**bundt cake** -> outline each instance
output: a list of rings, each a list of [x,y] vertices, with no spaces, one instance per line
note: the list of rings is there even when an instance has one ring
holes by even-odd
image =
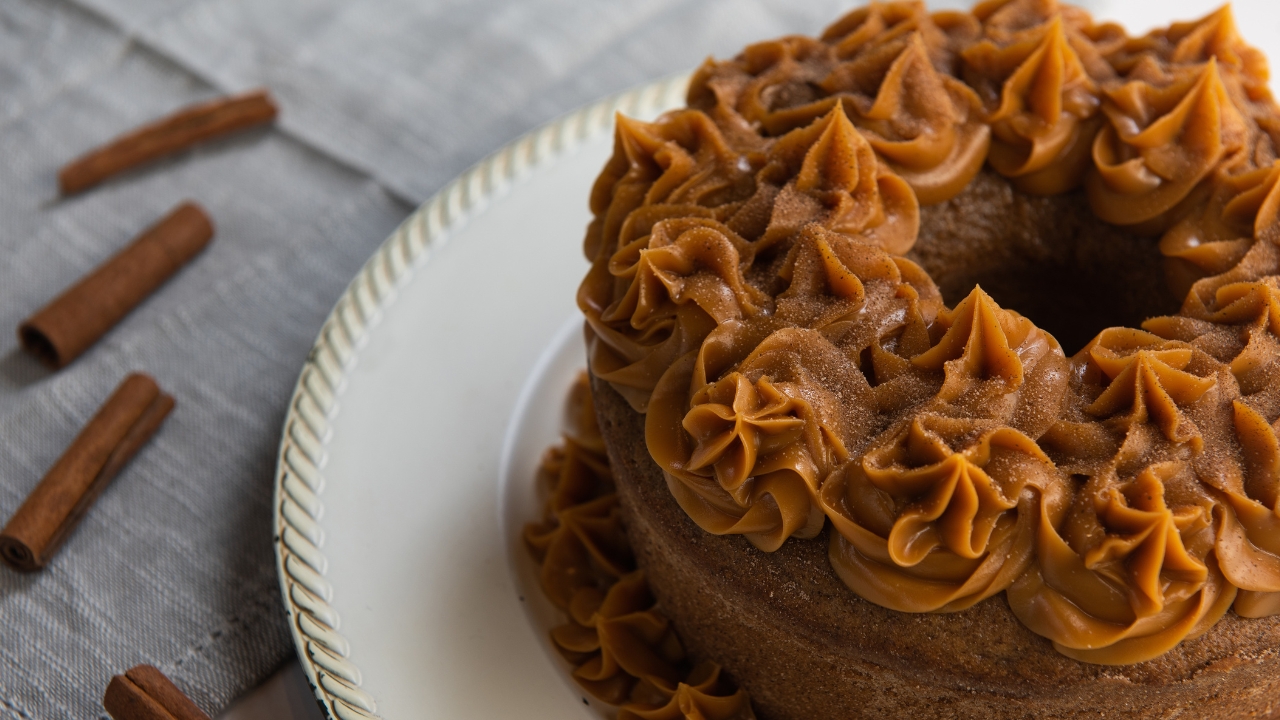
[[[839,19],[818,38],[792,36],[750,46],[732,60],[706,62],[692,77],[687,106],[648,123],[618,117],[614,154],[593,187],[585,252],[592,265],[579,290],[598,425],[574,471],[595,481],[561,483],[559,507],[585,516],[550,509],[542,538],[557,528],[577,539],[557,557],[561,603],[575,620],[557,641],[603,698],[654,713],[661,707],[724,701],[722,717],[746,717],[740,686],[761,719],[880,717],[1245,717],[1280,713],[1280,181],[1280,113],[1268,89],[1265,57],[1242,41],[1228,8],[1136,38],[1056,0],[987,0],[968,12],[928,13],[920,2],[873,3]],[[569,637],[604,617],[632,617],[610,651],[599,628]],[[684,685],[672,667],[706,663]]]

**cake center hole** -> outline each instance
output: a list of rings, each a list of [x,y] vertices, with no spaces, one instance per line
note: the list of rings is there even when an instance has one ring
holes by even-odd
[[[1044,198],[1028,196],[1012,189],[1004,180],[985,170],[955,199],[922,209],[920,237],[909,256],[921,264],[937,283],[948,306],[953,307],[979,285],[1004,308],[1017,311],[1054,336],[1070,357],[1106,328],[1115,326],[1138,327],[1149,317],[1176,313],[1182,302],[1169,290],[1157,237],[1144,236],[1106,224],[1094,217],[1082,192]]]
[[[1149,317],[1175,313],[1179,307],[1168,296],[1162,272],[1151,273],[1149,267],[1137,266],[1131,268],[1137,275],[1127,275],[1103,268],[1063,265],[1008,268],[974,278],[974,284],[978,284],[1003,307],[1017,311],[1054,336],[1068,356],[1075,354],[1104,329],[1115,326],[1138,327]],[[946,297],[949,306],[968,295],[966,291],[957,298]],[[1157,258],[1149,263],[1159,270],[1162,262]]]

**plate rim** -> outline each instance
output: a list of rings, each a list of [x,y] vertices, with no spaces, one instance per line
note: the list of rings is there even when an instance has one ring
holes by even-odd
[[[681,105],[692,72],[681,72],[614,94],[567,113],[499,148],[452,180],[410,214],[361,267],[329,312],[301,369],[282,424],[272,495],[272,536],[280,591],[296,653],[321,710],[329,720],[378,720],[376,699],[362,687],[362,673],[349,659],[350,643],[341,633],[339,615],[332,605],[334,589],[328,581],[323,518],[324,467],[346,375],[383,311],[437,248],[447,244],[451,232],[528,174],[613,126],[614,114],[643,115]]]

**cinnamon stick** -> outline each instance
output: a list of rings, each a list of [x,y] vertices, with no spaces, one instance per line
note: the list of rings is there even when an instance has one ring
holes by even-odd
[[[264,89],[241,95],[226,97],[184,108],[171,115],[127,133],[73,161],[60,170],[58,178],[61,194],[66,195],[78,193],[118,173],[213,138],[274,120],[279,111],[270,96]]]
[[[208,716],[202,711],[157,668],[146,664],[136,666],[122,675],[113,676],[103,697],[103,706],[115,720],[209,720]]]
[[[18,333],[22,347],[45,364],[55,369],[63,367],[80,355],[208,244],[214,232],[212,221],[199,206],[191,202],[185,202],[139,236],[127,247],[72,286],[19,326]]]
[[[162,392],[153,379],[135,372],[126,378],[29,495],[0,533],[0,557],[13,568],[23,571],[36,571],[46,564],[103,490],[154,433],[174,406],[174,398]]]

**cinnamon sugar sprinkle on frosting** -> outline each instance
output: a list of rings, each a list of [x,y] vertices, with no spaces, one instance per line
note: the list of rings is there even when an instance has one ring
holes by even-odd
[[[619,117],[614,154],[593,188],[585,250],[592,267],[579,289],[592,371],[646,416],[646,443],[681,508],[706,532],[742,534],[765,553],[831,525],[830,562],[850,590],[877,604],[907,612],[956,612],[1003,591],[1016,617],[1066,655],[1090,663],[1124,664],[1151,659],[1204,632],[1229,610],[1250,618],[1280,613],[1280,175],[1280,115],[1267,88],[1266,60],[1241,40],[1229,8],[1137,38],[1053,0],[987,0],[968,13],[927,13],[920,2],[875,2],[838,20],[818,38],[789,37],[750,46],[734,59],[704,63],[692,79],[687,107],[646,123]],[[977,288],[951,309],[922,268],[903,257],[920,231],[920,209],[963,191],[985,162],[1025,194],[1050,195],[1081,189],[1100,219],[1156,236],[1182,311],[1133,328],[1109,327],[1069,358],[1052,335]],[[528,536],[543,558],[544,584],[573,621],[555,636],[587,688],[613,702],[656,687],[662,696],[626,717],[681,717],[673,708],[731,705],[713,692],[714,668],[692,680],[674,672],[682,655],[631,566],[598,450],[569,439],[548,525]],[[645,640],[645,658],[623,657],[607,640],[614,632]],[[600,572],[617,581],[602,591]]]

